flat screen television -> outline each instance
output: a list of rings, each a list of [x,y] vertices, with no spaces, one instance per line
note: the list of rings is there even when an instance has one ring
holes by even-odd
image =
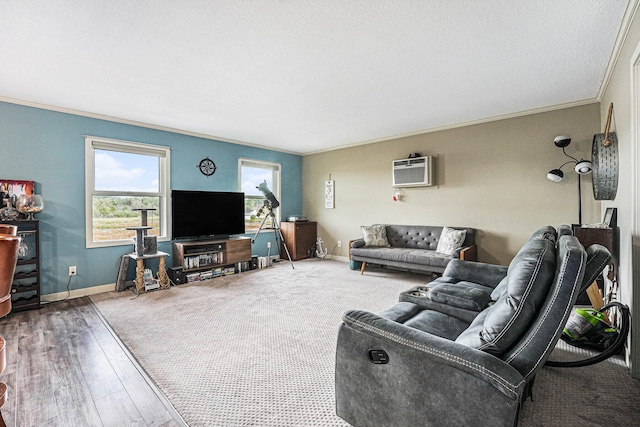
[[[238,192],[216,192],[204,191],[172,190],[171,197],[172,219],[172,239],[178,239],[214,237],[224,237],[232,235],[245,233],[244,202],[244,193]]]

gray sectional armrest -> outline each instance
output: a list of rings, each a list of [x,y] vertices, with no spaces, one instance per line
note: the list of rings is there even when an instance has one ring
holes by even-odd
[[[430,299],[435,302],[477,312],[484,310],[488,305],[491,300],[491,294],[479,289],[472,288],[456,284],[440,283],[431,288],[428,294]]]
[[[458,280],[465,281],[469,281],[493,288],[495,288],[506,275],[508,267],[490,264],[475,262],[466,262],[462,260],[453,259],[447,266],[443,275]]]
[[[358,239],[355,239],[350,241],[350,248],[357,248],[364,247],[365,245],[364,239],[362,238]]]
[[[441,312],[462,320],[471,323],[478,314],[478,311],[461,308],[457,306],[434,301],[428,297],[426,292],[421,296],[414,295],[415,288],[410,289],[410,290],[403,292],[399,295],[399,302],[410,302],[415,304],[423,309],[429,310],[433,310]]]

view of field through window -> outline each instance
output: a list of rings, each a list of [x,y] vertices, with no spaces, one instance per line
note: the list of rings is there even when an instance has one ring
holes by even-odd
[[[159,189],[160,167],[158,156],[131,152],[96,149],[94,153],[95,165],[95,180],[92,200],[93,241],[106,241],[128,239],[133,238],[136,234],[135,230],[126,230],[130,227],[136,227],[141,225],[141,211],[134,209],[156,209],[147,211],[147,225],[152,227],[146,234],[161,236],[160,187]]]
[[[157,210],[147,212],[147,225],[153,227],[146,233],[149,235],[160,235],[159,197],[93,196],[93,232],[95,241],[105,241],[112,240],[129,239],[134,237],[136,233],[134,230],[127,230],[128,227],[135,227],[141,225],[141,211],[132,210],[142,208],[153,209]]]

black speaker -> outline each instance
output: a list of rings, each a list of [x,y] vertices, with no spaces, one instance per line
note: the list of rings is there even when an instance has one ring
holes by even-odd
[[[169,279],[174,283],[172,284],[179,285],[185,283],[186,279],[185,275],[182,270],[182,267],[169,267],[168,272]]]
[[[253,270],[258,268],[258,258],[256,255],[252,255],[251,262],[251,269]]]

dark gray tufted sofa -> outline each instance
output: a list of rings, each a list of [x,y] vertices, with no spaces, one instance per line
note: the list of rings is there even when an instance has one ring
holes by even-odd
[[[436,252],[438,241],[443,230],[443,226],[405,225],[386,225],[386,233],[390,247],[366,247],[363,239],[357,239],[350,242],[349,254],[350,260],[362,263],[361,274],[368,263],[421,272],[442,273],[451,259],[462,259],[472,261],[477,261],[476,231],[474,228],[458,227],[450,227],[466,231],[465,241],[462,248],[458,249],[451,255],[447,255]]]
[[[575,237],[550,227],[544,227],[535,232],[507,267],[464,261],[451,261],[440,279],[412,292],[422,292],[428,295],[401,295],[398,303],[378,315],[354,309],[345,313],[339,332],[336,357],[336,411],[339,416],[356,427],[371,426],[517,426],[520,407],[530,389],[537,372],[544,364],[560,336],[580,289],[600,273],[611,256],[604,247],[597,244],[585,251]],[[440,289],[441,296],[432,301],[431,289],[447,284],[450,290]]]

